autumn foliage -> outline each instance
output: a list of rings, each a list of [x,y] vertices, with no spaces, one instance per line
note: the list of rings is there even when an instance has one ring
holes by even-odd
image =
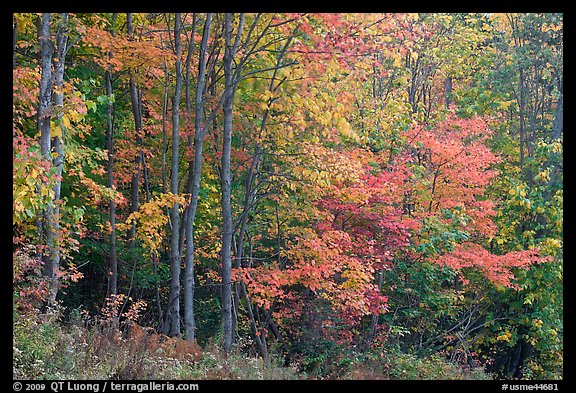
[[[143,371],[145,355],[198,365],[205,359],[202,346],[221,345],[227,357],[233,350],[258,355],[268,368],[274,356],[282,356],[301,371],[320,378],[367,374],[345,359],[365,359],[367,365],[385,361],[389,377],[397,361],[433,354],[440,361],[506,378],[546,378],[561,375],[562,334],[563,90],[561,14],[266,13],[246,14],[162,13],[18,14],[13,15],[13,280],[15,313],[28,316],[62,308],[80,310],[86,324],[101,332],[93,337],[124,349]]]

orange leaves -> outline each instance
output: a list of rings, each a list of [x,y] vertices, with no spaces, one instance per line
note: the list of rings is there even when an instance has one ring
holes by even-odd
[[[136,321],[147,306],[146,302],[142,299],[133,302],[133,298],[124,294],[120,294],[116,295],[112,294],[105,299],[105,304],[100,311],[100,323],[104,325],[113,323],[114,319],[122,318],[130,325]],[[128,302],[132,302],[127,311],[123,311]]]
[[[481,240],[494,236],[497,230],[493,220],[496,215],[496,202],[486,198],[486,188],[498,174],[492,167],[501,160],[485,144],[492,133],[484,119],[477,117],[462,119],[451,114],[448,118],[430,127],[422,125],[415,127],[408,132],[408,137],[413,147],[406,157],[411,164],[414,175],[412,179],[413,193],[418,208],[414,215],[418,217],[434,217],[448,224],[456,224],[469,238]],[[435,262],[455,269],[470,268],[479,269],[488,279],[497,284],[515,288],[513,268],[527,268],[532,264],[544,261],[537,249],[507,253],[503,255],[494,255],[483,248],[480,244],[467,242],[460,244],[454,244],[455,250],[439,257]],[[449,219],[441,215],[442,210],[451,212]]]
[[[24,128],[24,123],[31,120],[36,114],[36,110],[38,99],[38,95],[40,75],[38,68],[16,67],[13,71],[13,126],[15,131],[21,132]]]
[[[512,288],[519,288],[513,282],[515,277],[511,269],[518,268],[527,268],[536,263],[541,263],[547,261],[551,257],[544,257],[540,256],[538,248],[534,248],[529,250],[510,252],[503,255],[496,255],[492,254],[478,244],[469,242],[457,245],[454,251],[439,258],[437,263],[450,267],[454,269],[459,269],[471,267],[480,269],[488,279],[497,284]]]
[[[412,128],[407,135],[413,149],[407,153],[406,158],[413,168],[415,175],[413,179],[414,192],[422,212],[426,209],[428,213],[437,213],[444,209],[451,209],[455,207],[464,207],[472,219],[468,230],[488,235],[495,230],[490,218],[496,213],[492,210],[494,204],[489,201],[479,201],[485,194],[486,187],[498,173],[491,167],[501,160],[484,143],[492,133],[487,124],[482,118],[461,119],[452,114],[445,120],[431,127],[420,125]]]
[[[128,40],[127,37],[117,34],[113,36],[110,32],[98,27],[91,26],[86,28],[86,32],[83,38],[87,45],[96,49],[101,53],[97,56],[93,56],[93,60],[105,69],[109,68],[113,71],[130,70],[135,70],[141,67],[161,67],[165,60],[171,59],[172,55],[167,51],[160,49],[158,45],[151,41]],[[111,52],[111,56],[107,55]]]
[[[351,313],[355,315],[368,315],[374,307],[374,302],[383,300],[377,296],[369,299],[364,294],[378,290],[373,284],[374,279],[372,266],[362,258],[354,254],[353,243],[350,235],[342,231],[332,230],[324,232],[320,235],[310,233],[308,237],[302,237],[286,251],[286,255],[290,262],[286,268],[281,269],[275,264],[253,268],[235,269],[234,276],[236,280],[242,280],[246,283],[248,291],[255,302],[268,309],[274,302],[290,302],[288,294],[291,288],[302,286],[310,290],[330,303],[335,310],[344,313]]]
[[[275,301],[282,299],[286,295],[282,286],[290,284],[289,278],[285,271],[281,271],[277,266],[261,266],[257,268],[251,268],[233,269],[233,281],[243,281],[246,285],[251,298],[254,302],[265,309],[269,309]]]

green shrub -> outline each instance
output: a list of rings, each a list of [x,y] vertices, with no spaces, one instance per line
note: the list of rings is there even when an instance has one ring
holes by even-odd
[[[13,324],[13,374],[15,379],[37,379],[43,377],[50,367],[50,360],[54,354],[61,331],[61,327],[58,323],[59,314],[59,310],[57,309],[45,314],[26,313],[24,314],[18,314]]]

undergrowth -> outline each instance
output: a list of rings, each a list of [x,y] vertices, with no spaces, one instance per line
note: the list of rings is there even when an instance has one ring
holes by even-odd
[[[13,331],[13,379],[77,379],[110,380],[201,380],[205,379],[232,380],[357,379],[401,379],[490,379],[482,370],[467,370],[452,364],[439,357],[420,358],[414,355],[394,351],[386,352],[354,354],[343,351],[327,356],[320,353],[307,353],[295,358],[291,365],[287,366],[281,362],[279,354],[271,356],[270,364],[264,364],[261,358],[248,355],[242,351],[250,343],[238,343],[230,353],[226,354],[216,342],[210,342],[203,347],[179,338],[168,337],[135,324],[117,327],[114,323],[100,324],[90,324],[78,316],[70,318],[66,323],[62,321],[63,309],[58,307],[44,313],[30,312],[22,313],[14,312]],[[321,366],[317,363],[320,358],[323,362]]]

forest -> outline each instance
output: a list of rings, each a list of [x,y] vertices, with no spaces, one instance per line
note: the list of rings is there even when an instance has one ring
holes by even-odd
[[[13,13],[12,256],[13,378],[20,380],[92,379],[97,380],[430,380],[563,380],[563,13],[265,13]]]

